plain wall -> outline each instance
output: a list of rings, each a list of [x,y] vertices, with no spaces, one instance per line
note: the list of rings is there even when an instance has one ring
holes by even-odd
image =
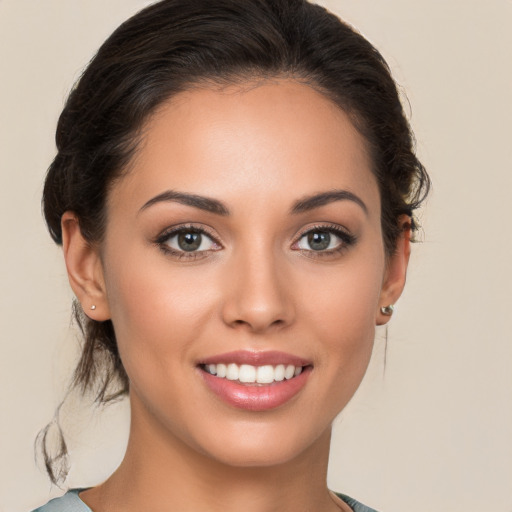
[[[374,358],[359,393],[336,422],[329,478],[331,488],[350,494],[384,512],[444,512],[512,512],[512,342],[509,325],[512,312],[512,200],[512,2],[508,0],[351,0],[324,0],[324,4],[355,26],[381,50],[410,101],[419,154],[432,176],[435,189],[422,216],[423,242],[414,246],[407,287],[389,327],[387,349],[384,330],[378,332]],[[62,398],[76,358],[76,335],[70,327],[70,294],[61,255],[48,236],[39,210],[43,178],[55,151],[53,139],[57,118],[70,87],[99,45],[121,21],[150,2],[141,0],[0,0],[0,287],[0,512],[27,511],[60,493],[34,463],[33,441],[39,429],[49,421]],[[127,404],[89,414],[89,405],[71,397],[61,415],[74,463],[68,485],[91,485],[109,474],[121,457],[126,439]]]

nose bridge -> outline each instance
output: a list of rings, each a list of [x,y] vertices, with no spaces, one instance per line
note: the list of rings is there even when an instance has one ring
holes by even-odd
[[[223,307],[223,316],[226,323],[232,326],[245,326],[254,331],[263,331],[271,327],[284,326],[292,321],[293,313],[293,301],[288,289],[284,273],[284,258],[280,257],[279,252],[270,240],[255,240],[239,245],[234,249],[228,271],[229,284]]]

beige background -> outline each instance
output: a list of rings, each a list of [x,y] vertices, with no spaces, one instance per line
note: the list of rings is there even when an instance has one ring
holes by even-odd
[[[512,512],[512,342],[509,325],[512,312],[512,199],[512,2],[508,0],[327,0],[323,3],[360,29],[384,54],[409,97],[419,152],[434,179],[434,191],[423,216],[424,242],[414,247],[408,287],[390,327],[385,372],[383,331],[378,334],[375,356],[366,379],[353,402],[336,423],[329,484],[385,512]],[[54,153],[53,135],[58,114],[74,80],[100,43],[123,19],[150,2],[139,0],[0,0],[0,232],[2,237],[0,257],[0,405],[0,512],[26,511],[59,493],[35,466],[32,443],[39,429],[49,420],[62,397],[75,357],[75,335],[69,327],[70,297],[59,250],[52,246],[41,219],[39,203],[43,177]],[[62,416],[74,462],[69,485],[91,485],[114,469],[126,439],[126,405],[120,404],[100,414],[89,415],[89,406],[71,398]]]

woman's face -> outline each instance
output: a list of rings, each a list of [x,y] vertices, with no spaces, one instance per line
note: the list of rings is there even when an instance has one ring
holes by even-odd
[[[146,127],[140,149],[125,177],[114,186],[109,196],[106,234],[101,249],[101,287],[106,297],[89,316],[97,319],[112,318],[123,363],[129,377],[134,431],[164,434],[168,439],[209,457],[233,465],[269,465],[292,460],[310,447],[325,446],[333,419],[349,401],[361,381],[370,358],[376,324],[385,321],[378,309],[396,299],[403,285],[407,257],[395,256],[386,262],[381,232],[379,192],[362,136],[353,127],[346,114],[308,86],[287,80],[221,89],[197,89],[179,94],[157,112]]]

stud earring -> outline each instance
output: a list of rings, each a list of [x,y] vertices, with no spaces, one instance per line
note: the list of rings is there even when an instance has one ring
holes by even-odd
[[[391,305],[384,306],[380,308],[381,313],[386,316],[392,316],[392,315],[394,311],[394,307],[391,303]]]
[[[91,311],[92,310],[95,310],[96,308],[96,304],[95,306],[94,304],[90,306]]]

